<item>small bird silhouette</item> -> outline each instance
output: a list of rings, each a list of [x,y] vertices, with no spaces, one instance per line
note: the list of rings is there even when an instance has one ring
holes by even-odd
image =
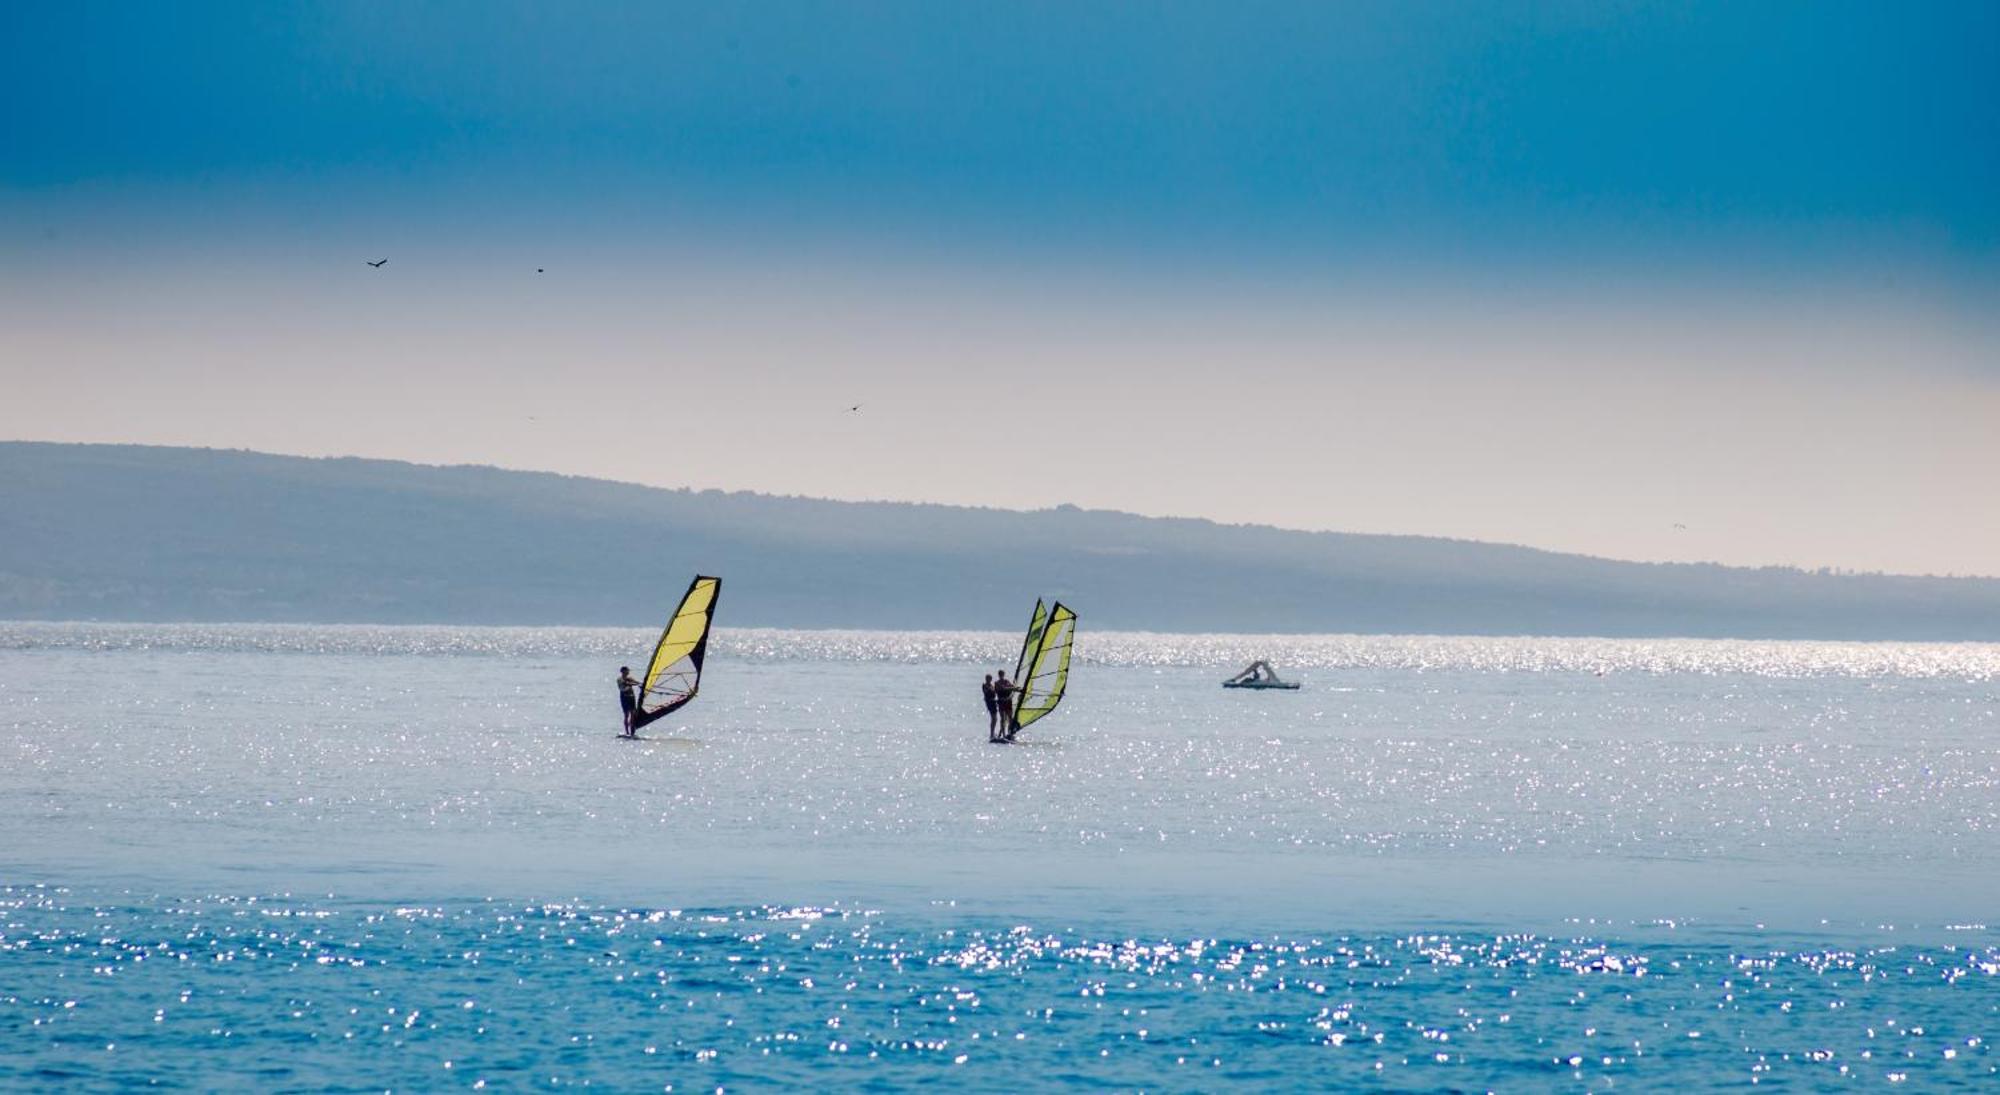
[[[861,409],[861,405],[853,405],[848,408],[848,413],[853,413],[857,412]]]
[[[386,264],[388,260],[385,258],[381,260],[365,262],[368,265],[375,268],[379,268]]]
[[[1675,523],[1672,527],[1678,530],[1687,530],[1687,525],[1680,523]]]
[[[544,268],[537,268],[536,273],[540,274],[544,272]]]

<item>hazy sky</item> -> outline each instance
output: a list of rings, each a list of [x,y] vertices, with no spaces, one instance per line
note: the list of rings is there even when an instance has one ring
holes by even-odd
[[[1440,534],[1632,557],[2000,575],[2000,4],[1615,4],[1556,4],[157,4],[6,4],[0,21],[0,437],[206,445],[538,468],[661,484],[1033,507],[1057,502],[1303,527]]]

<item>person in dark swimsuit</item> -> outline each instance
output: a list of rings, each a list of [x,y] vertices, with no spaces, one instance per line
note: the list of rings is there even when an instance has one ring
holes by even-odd
[[[618,681],[621,703],[624,719],[624,736],[630,737],[636,734],[631,721],[638,706],[637,693],[642,686],[640,682],[631,676],[629,668],[621,666]]]
[[[989,717],[989,741],[993,740],[998,734],[998,710],[993,675],[989,673],[985,677],[982,687],[983,701]]]
[[[1002,730],[995,740],[1004,741],[1011,741],[1018,730],[1014,720],[1014,698],[1019,686],[1007,679],[1004,670],[1000,670],[993,686],[997,718]]]

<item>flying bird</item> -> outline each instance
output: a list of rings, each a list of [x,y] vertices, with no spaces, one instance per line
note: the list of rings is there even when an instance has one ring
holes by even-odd
[[[853,405],[848,408],[848,413],[853,413],[857,412],[861,409],[861,405]]]
[[[365,262],[368,265],[375,268],[380,268],[389,260],[385,258],[381,260]]]
[[[1679,530],[1687,530],[1687,525],[1680,523],[1674,523],[1672,528]]]
[[[544,268],[537,268],[536,272],[539,274],[544,273]]]

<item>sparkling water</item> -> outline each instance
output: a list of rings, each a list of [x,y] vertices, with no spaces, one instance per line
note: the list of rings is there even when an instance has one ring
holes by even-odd
[[[643,661],[653,636],[621,630],[0,624],[0,1083],[269,1088],[715,1087],[927,1083],[1010,1091],[1067,1080],[1117,1087],[1522,1088],[1861,1082],[1988,1087],[2000,1066],[2000,849],[2000,645],[1080,634],[1069,699],[1013,747],[988,745],[978,678],[1012,663],[1016,637],[977,633],[720,632],[699,700],[634,742],[617,741],[616,667]],[[1306,684],[1300,692],[1228,692],[1220,679],[1260,656]]]

